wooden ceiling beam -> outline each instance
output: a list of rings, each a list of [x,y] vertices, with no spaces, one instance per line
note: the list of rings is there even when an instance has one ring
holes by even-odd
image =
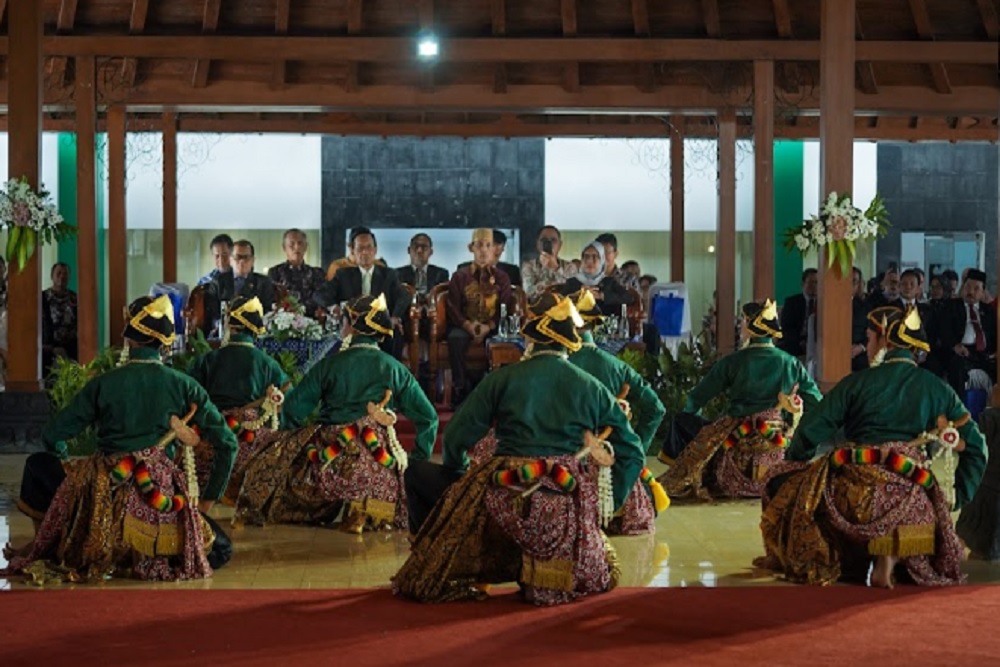
[[[562,32],[564,37],[575,37],[577,33],[577,5],[576,0],[560,0]],[[563,78],[564,82],[563,87],[567,92],[576,93],[580,91],[580,66],[578,61],[565,63]]]
[[[783,39],[788,39],[792,37],[792,20],[788,0],[773,0],[773,7],[775,18],[775,23],[778,36]]]
[[[129,28],[130,34],[136,35],[144,32],[148,16],[149,0],[133,0]],[[121,77],[127,84],[129,88],[135,86],[135,80],[138,68],[138,58],[123,58],[121,73]]]
[[[349,61],[347,64],[347,68],[344,86],[345,92],[352,93],[356,93],[360,88],[360,83],[359,79],[360,73],[360,63],[356,61]]]
[[[756,59],[783,61],[819,61],[819,42],[812,40],[743,40],[575,37],[568,38],[450,38],[440,58],[440,62],[499,62],[522,61],[549,63],[572,61],[601,62],[675,61],[752,61]],[[413,45],[411,39],[391,37],[253,37],[205,35],[197,36],[89,36],[68,35],[43,37],[43,51],[45,55],[221,59],[238,61],[255,60],[344,61],[352,58],[366,62],[411,62]],[[857,45],[857,59],[876,62],[927,63],[933,62],[996,65],[997,47],[993,42],[898,41],[865,41]],[[0,54],[6,55],[9,48],[7,36],[0,36]]]
[[[867,94],[877,94],[879,91],[873,65],[870,61],[866,61],[858,60],[855,65],[857,78],[860,84],[861,90]],[[856,37],[859,40],[864,40],[864,32],[859,13],[855,11]]]
[[[57,31],[61,33],[70,32],[74,29],[78,0],[61,0],[57,20]]]
[[[637,37],[647,37],[651,36],[651,29],[648,6],[648,0],[632,0],[631,4],[634,32]]]
[[[491,0],[490,4],[491,14],[491,28],[492,34],[496,37],[500,37],[505,35],[507,30],[506,13],[506,4],[505,0]],[[493,89],[495,94],[502,94],[507,92],[508,77],[507,68],[505,63],[497,63],[494,68],[493,81]]]
[[[275,0],[275,33],[278,35],[286,35],[289,29],[290,15],[290,0]],[[287,77],[287,61],[280,60],[273,62],[272,67],[270,85],[272,89],[278,89],[282,88],[286,85]]]
[[[493,83],[493,91],[497,94],[502,94],[507,92],[508,78],[506,66],[502,63],[495,64]]]
[[[982,19],[986,36],[990,39],[995,41],[1000,39],[1000,19],[998,19],[998,11],[994,0],[976,0]]]
[[[0,0],[0,25],[4,22],[6,18],[6,10],[7,0]]]
[[[347,5],[347,31],[349,35],[359,35],[363,32],[364,24],[364,15],[363,0],[348,0]]]
[[[721,34],[721,21],[718,3],[718,0],[701,0],[701,5],[703,14],[706,33],[709,38],[718,38]]]
[[[421,31],[428,33],[433,34],[435,27],[435,13],[434,0],[418,0],[417,10],[418,12],[418,21]],[[427,63],[423,63],[420,86],[427,91],[432,91],[435,87],[435,67],[437,63],[436,59]]]
[[[921,39],[934,41],[934,29],[925,0],[909,0],[909,4],[918,35]],[[952,89],[946,68],[943,63],[928,63],[929,70],[936,90],[943,94],[950,94]]]
[[[210,34],[216,32],[218,25],[221,12],[221,0],[205,0],[203,13],[202,34]],[[210,68],[210,59],[204,58],[196,60],[193,70],[192,81],[192,86],[196,88],[203,88],[207,86]]]

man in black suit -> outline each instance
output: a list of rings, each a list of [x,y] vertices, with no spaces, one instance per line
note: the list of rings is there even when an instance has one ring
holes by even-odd
[[[256,296],[260,301],[266,314],[271,310],[276,300],[276,295],[273,283],[267,276],[254,271],[255,257],[255,250],[253,244],[244,238],[234,243],[233,258],[233,269],[231,273],[221,273],[212,279],[217,287],[219,299],[227,302],[238,296],[249,298]]]
[[[435,286],[449,282],[449,270],[428,263],[433,253],[433,244],[429,235],[422,233],[412,236],[408,249],[411,264],[395,269],[401,283],[406,283],[414,287],[419,295],[424,298]]]
[[[395,271],[376,263],[377,241],[373,232],[365,227],[356,227],[350,232],[349,243],[357,265],[340,268],[332,279],[328,281],[313,294],[313,304],[325,308],[363,296],[384,294],[396,334],[385,342],[385,350],[391,352],[398,358],[401,354],[403,340],[402,331],[402,320],[406,316],[410,303],[409,294],[401,285]]]
[[[802,292],[786,298],[780,316],[780,326],[785,335],[776,342],[777,347],[794,356],[801,357],[805,355],[807,351],[808,320],[810,316],[816,313],[818,281],[817,269],[808,268],[802,274]]]
[[[505,251],[505,247],[507,240],[506,234],[499,230],[495,229],[492,231],[493,241],[493,266],[506,274],[510,280],[511,286],[522,286],[522,280],[520,269],[517,265],[499,261]],[[472,262],[465,262],[458,265],[456,271],[472,266]]]
[[[962,285],[959,299],[950,300],[938,323],[938,331],[942,352],[949,357],[947,368],[948,381],[960,397],[964,397],[969,371],[973,369],[983,370],[996,383],[997,321],[994,307],[981,302],[987,277],[983,271],[971,269]]]

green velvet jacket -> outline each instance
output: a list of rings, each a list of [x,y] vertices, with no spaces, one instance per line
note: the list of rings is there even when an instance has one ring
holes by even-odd
[[[592,332],[580,332],[584,342],[584,347],[569,356],[569,362],[598,379],[604,387],[617,396],[626,382],[629,386],[629,392],[626,398],[633,412],[633,427],[640,439],[645,451],[649,451],[651,443],[666,413],[664,406],[655,392],[645,380],[628,364],[596,346]]]
[[[915,364],[911,352],[904,350],[895,350],[887,354],[883,364],[851,374],[838,383],[814,411],[806,411],[786,455],[788,460],[805,461],[811,460],[820,447],[832,442],[839,429],[843,428],[848,441],[859,444],[874,445],[895,441],[912,441],[922,432],[936,428],[937,416],[942,415],[955,422],[968,412],[952,388],[939,378]],[[987,461],[985,441],[975,421],[970,419],[959,431],[967,446],[959,455],[955,482],[956,504],[959,509],[972,498],[981,480]]]
[[[789,393],[795,384],[799,385],[798,394],[802,398],[806,415],[821,401],[822,395],[814,381],[805,368],[796,358],[773,346],[771,339],[767,337],[754,337],[747,347],[719,359],[704,378],[689,392],[685,412],[697,412],[716,396],[725,393],[729,399],[728,416],[743,417],[773,408],[777,405],[779,392]]]
[[[229,479],[237,448],[236,436],[225,426],[222,416],[202,387],[190,377],[160,364],[158,350],[150,348],[131,348],[129,363],[92,379],[45,427],[42,437],[46,448],[63,458],[68,456],[65,440],[74,437],[91,424],[96,426],[99,451],[110,453],[138,451],[152,446],[170,430],[169,421],[172,415],[184,417],[192,403],[199,407],[191,422],[200,428],[202,435],[213,447],[215,454],[208,484],[201,494],[202,499],[216,500],[221,496]]]
[[[416,430],[415,450],[409,456],[416,461],[430,458],[438,427],[437,413],[408,368],[391,356],[378,349],[376,339],[354,335],[350,348],[327,356],[313,367],[298,385],[289,392],[283,407],[283,420],[286,428],[302,426],[315,409],[319,407],[318,421],[323,424],[341,424],[351,422],[366,416],[368,402],[381,402],[387,389],[393,391],[389,407],[402,413],[414,423]]]
[[[288,377],[277,362],[268,354],[254,347],[252,337],[248,335],[233,334],[229,345],[207,353],[199,358],[188,373],[206,389],[213,402],[221,410],[242,407],[262,397],[271,384],[280,389],[288,381]]]
[[[453,470],[464,470],[468,465],[467,453],[494,426],[497,442],[496,455],[525,457],[573,455],[581,448],[586,429],[598,435],[606,425],[613,429],[608,439],[615,449],[615,461],[612,471],[614,500],[616,508],[623,504],[644,465],[645,455],[640,438],[632,429],[614,397],[597,379],[573,365],[566,358],[543,353],[489,373],[465,400],[450,422],[444,434],[443,464]],[[535,352],[553,352],[563,349],[536,345]]]

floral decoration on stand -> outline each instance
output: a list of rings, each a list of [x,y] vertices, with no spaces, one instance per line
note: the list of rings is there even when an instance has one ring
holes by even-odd
[[[264,323],[267,331],[265,335],[281,342],[293,339],[312,341],[318,341],[337,333],[335,318],[329,317],[322,323],[318,320],[308,316],[304,307],[295,297],[287,296],[277,304],[274,310],[264,316]]]
[[[828,267],[834,269],[840,277],[846,276],[852,269],[858,241],[873,240],[884,236],[888,230],[889,220],[883,201],[879,195],[875,196],[867,210],[863,211],[852,204],[850,195],[831,192],[821,208],[819,215],[805,220],[801,226],[786,231],[785,246],[790,251],[797,248],[803,255],[812,250],[819,251],[826,246]]]
[[[42,188],[37,192],[32,189],[25,177],[9,180],[0,190],[0,228],[8,232],[5,256],[8,262],[16,266],[18,271],[23,271],[24,267],[34,254],[36,247],[76,235],[76,228],[65,223],[56,206],[49,199],[49,193]]]

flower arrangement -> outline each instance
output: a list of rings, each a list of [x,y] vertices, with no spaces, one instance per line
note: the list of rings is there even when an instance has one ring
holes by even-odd
[[[881,197],[876,195],[865,212],[853,205],[850,195],[831,192],[822,206],[819,215],[804,221],[801,226],[786,231],[785,246],[790,251],[796,248],[803,254],[811,250],[827,249],[828,268],[834,268],[842,278],[851,271],[856,252],[856,245],[858,241],[875,239],[884,236],[889,226],[888,215]]]
[[[274,310],[264,316],[264,323],[267,330],[266,336],[282,341],[293,339],[312,341],[319,341],[334,332],[332,318],[327,318],[326,323],[321,323],[317,320],[306,315],[305,307],[299,303],[295,297],[287,296],[277,304]]]
[[[17,271],[22,271],[39,244],[48,244],[76,234],[76,228],[66,224],[56,207],[49,199],[49,193],[42,189],[35,193],[25,177],[9,180],[0,190],[0,229],[6,229],[8,233],[5,256],[8,262],[17,266]]]

